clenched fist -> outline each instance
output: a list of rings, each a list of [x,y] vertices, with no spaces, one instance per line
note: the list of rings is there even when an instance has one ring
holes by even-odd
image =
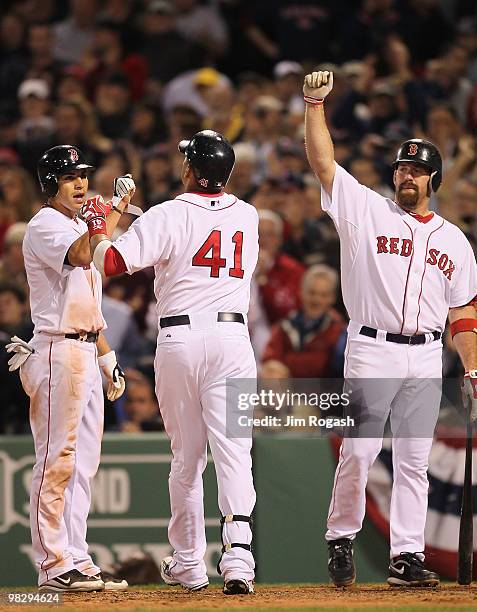
[[[329,94],[333,87],[333,73],[328,71],[317,71],[306,75],[304,81],[303,92],[305,97],[313,98],[317,100],[322,100]]]

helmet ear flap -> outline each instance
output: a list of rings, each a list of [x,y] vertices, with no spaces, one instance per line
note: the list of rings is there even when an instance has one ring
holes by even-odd
[[[48,173],[44,178],[42,183],[43,191],[47,196],[49,198],[56,196],[58,192],[58,183],[56,175],[52,174],[53,173]]]
[[[438,189],[441,183],[441,177],[440,173],[436,170],[431,173],[429,184],[432,192],[436,192]]]

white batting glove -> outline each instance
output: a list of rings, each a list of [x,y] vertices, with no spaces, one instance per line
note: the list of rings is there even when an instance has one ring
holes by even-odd
[[[477,419],[477,370],[471,370],[465,374],[461,388],[464,408],[469,412],[470,420],[473,424]]]
[[[13,353],[13,356],[9,359],[8,363],[9,367],[9,371],[14,371],[21,367],[34,351],[34,350],[27,342],[16,336],[13,336],[10,343],[6,345],[6,349],[8,353]]]
[[[98,363],[106,377],[108,381],[107,397],[110,401],[114,401],[122,396],[126,386],[124,373],[119,365],[114,351],[111,351],[103,355],[98,358]]]
[[[303,93],[305,97],[312,98],[318,100],[322,100],[329,94],[333,87],[333,72],[325,71],[318,71],[307,74],[305,77],[303,88]]]
[[[127,174],[127,175],[115,178],[114,181],[114,196],[120,199],[117,201],[119,201],[132,190],[135,190],[135,184],[131,174]]]

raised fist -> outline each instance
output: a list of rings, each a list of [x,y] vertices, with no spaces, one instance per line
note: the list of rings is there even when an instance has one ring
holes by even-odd
[[[81,216],[86,223],[90,223],[93,219],[100,218],[105,219],[109,213],[111,209],[111,203],[105,203],[102,196],[98,195],[91,198],[89,198],[81,208],[80,213]]]
[[[305,76],[303,90],[304,96],[314,98],[319,100],[324,98],[329,94],[333,87],[333,73],[328,71],[318,71],[310,73]]]
[[[132,196],[135,190],[135,184],[131,174],[126,174],[128,175],[118,177],[114,179],[114,196],[120,200],[126,195]]]

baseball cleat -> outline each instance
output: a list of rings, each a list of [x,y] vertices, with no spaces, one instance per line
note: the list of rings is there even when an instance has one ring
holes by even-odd
[[[105,586],[104,582],[97,576],[87,576],[78,571],[77,569],[73,569],[47,581],[38,587],[39,592],[83,592],[100,591],[104,590]]]
[[[225,580],[223,591],[224,595],[241,595],[254,594],[253,581],[244,579],[237,578],[233,579]]]
[[[94,577],[103,581],[105,586],[104,585],[104,590],[109,591],[123,591],[127,590],[129,585],[127,581],[123,579],[114,577],[113,575],[107,572],[102,571]]]
[[[329,558],[328,561],[328,570],[330,578],[335,586],[342,587],[351,586],[356,581],[356,574],[353,557],[353,544],[351,540],[346,538],[339,539],[328,541]]]
[[[169,556],[162,559],[160,566],[160,571],[161,577],[166,584],[170,586],[181,586],[185,589],[191,592],[195,592],[207,588],[209,584],[208,580],[202,582],[195,585],[188,585],[179,581],[172,576],[171,569],[175,564],[172,557]]]
[[[389,567],[389,576],[387,581],[390,586],[419,587],[433,587],[438,586],[440,580],[438,574],[426,569],[424,563],[424,555],[421,553],[412,553],[404,552],[391,560]]]

